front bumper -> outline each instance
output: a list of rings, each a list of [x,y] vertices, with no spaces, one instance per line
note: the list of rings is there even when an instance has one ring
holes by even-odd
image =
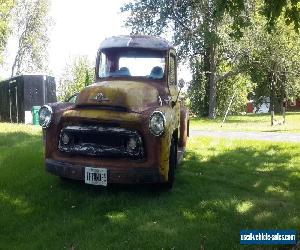
[[[124,168],[108,168],[108,184],[113,183],[126,184],[149,183],[158,183],[163,182],[163,178],[159,173],[158,168],[142,167],[128,167]],[[46,159],[45,164],[46,170],[51,173],[55,175],[67,178],[84,181],[85,177],[84,172],[84,168],[89,166],[76,165],[69,163],[63,162],[50,159]],[[93,167],[92,165],[88,167]]]

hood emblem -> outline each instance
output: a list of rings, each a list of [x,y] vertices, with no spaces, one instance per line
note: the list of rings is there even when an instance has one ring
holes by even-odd
[[[109,99],[105,97],[103,93],[99,92],[98,94],[97,92],[97,95],[89,99],[91,100],[99,102],[108,101],[109,101]]]

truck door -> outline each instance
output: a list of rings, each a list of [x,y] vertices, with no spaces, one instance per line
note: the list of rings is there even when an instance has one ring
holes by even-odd
[[[20,122],[18,120],[19,113],[18,115],[18,88],[16,80],[13,80],[9,82],[9,104],[10,118],[10,122],[14,122],[16,123]]]

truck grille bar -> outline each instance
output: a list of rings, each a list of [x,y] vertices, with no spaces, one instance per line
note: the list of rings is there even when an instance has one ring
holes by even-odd
[[[126,128],[114,127],[90,126],[66,126],[61,131],[59,141],[58,150],[61,152],[71,154],[77,154],[91,156],[114,157],[121,158],[140,159],[144,159],[144,152],[141,137],[137,131],[125,129]]]

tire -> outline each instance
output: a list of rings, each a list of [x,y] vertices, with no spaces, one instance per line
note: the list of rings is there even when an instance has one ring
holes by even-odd
[[[168,189],[172,189],[175,177],[175,170],[177,166],[177,145],[176,141],[174,137],[172,137],[170,148],[169,159],[169,167],[168,176],[168,180],[165,184],[164,182],[164,188],[170,190]]]

